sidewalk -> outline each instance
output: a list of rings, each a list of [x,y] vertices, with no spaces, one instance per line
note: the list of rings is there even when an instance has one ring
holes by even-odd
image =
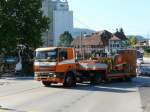
[[[5,79],[0,79],[0,87],[6,85],[10,84],[11,82],[12,84],[12,81],[4,80]]]
[[[12,84],[24,81],[28,81],[31,80],[29,81],[34,80],[34,77],[1,77],[0,80],[0,87],[6,86]]]
[[[143,58],[144,62],[146,62],[150,63],[150,58],[144,57]]]
[[[34,78],[35,77],[30,77],[26,76],[28,77],[1,77],[0,79],[15,80],[33,80]]]
[[[0,79],[7,79],[5,78],[10,79],[33,79],[34,77],[33,73],[32,75],[30,74],[14,73],[2,73],[4,74],[0,74]]]

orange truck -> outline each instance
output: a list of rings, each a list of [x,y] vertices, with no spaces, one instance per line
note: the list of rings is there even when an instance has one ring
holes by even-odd
[[[40,48],[36,49],[36,53],[35,58],[34,65],[35,80],[40,81],[46,86],[50,86],[53,83],[58,84],[56,83],[61,83],[66,87],[70,87],[75,86],[77,82],[81,82],[88,81],[92,84],[99,83],[103,81],[107,81],[116,78],[120,78],[128,80],[132,77],[136,77],[136,51],[134,50],[120,50],[116,55],[109,57],[102,57],[93,59],[81,60],[76,60],[76,55],[74,48],[66,47],[48,47],[46,48]]]

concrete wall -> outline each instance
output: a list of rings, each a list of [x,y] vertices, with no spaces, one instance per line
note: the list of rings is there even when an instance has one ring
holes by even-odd
[[[59,42],[59,38],[61,34],[65,31],[69,31],[69,32],[73,30],[73,12],[69,10],[68,2],[64,2],[57,0],[59,1],[55,0],[56,1],[48,0],[43,0],[42,9],[44,14],[42,15],[49,17],[50,19],[49,29],[44,33],[43,34],[42,36],[44,43],[43,47],[44,46],[57,46]]]
[[[53,31],[54,35],[54,43],[55,47],[57,44],[58,46],[59,40],[60,35],[64,33],[64,31],[67,31],[72,32],[73,28],[73,12],[71,11],[62,11],[58,10],[60,11],[54,11],[53,14],[53,29],[54,33]]]

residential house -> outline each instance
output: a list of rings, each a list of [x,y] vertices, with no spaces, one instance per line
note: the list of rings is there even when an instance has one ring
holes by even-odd
[[[77,49],[76,50],[80,52],[81,53],[86,52],[90,52],[88,53],[92,52],[103,51],[112,53],[116,53],[117,49],[121,49],[125,47],[125,41],[127,40],[126,36],[122,34],[119,32],[117,32],[113,34],[108,31],[104,30],[102,31],[97,32],[90,34],[92,35],[83,36],[75,38],[73,42],[70,44]]]
[[[110,40],[109,38],[109,52],[112,53],[116,53],[118,49],[123,49],[127,47],[127,41],[126,43],[127,39],[126,35],[122,32],[120,32],[117,30],[112,36]]]
[[[114,35],[113,35],[111,39],[109,39],[109,52],[114,53],[116,53],[118,49],[122,49],[123,48],[123,44],[121,39],[118,37]]]
[[[150,48],[150,40],[148,39],[143,41],[138,41],[136,45],[134,46],[137,50],[141,49],[145,49]]]
[[[111,37],[112,34],[109,32],[105,30],[97,32],[90,34],[92,35],[81,36],[74,39],[74,40],[71,44],[72,46],[76,48],[79,52],[84,52],[82,51],[89,52],[100,51],[104,51],[106,46],[108,46],[108,43],[110,42],[108,42]]]

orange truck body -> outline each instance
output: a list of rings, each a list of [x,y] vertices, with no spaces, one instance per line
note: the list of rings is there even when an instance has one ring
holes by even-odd
[[[92,83],[96,83],[102,80],[104,80],[116,78],[132,77],[136,76],[136,54],[134,50],[129,50],[119,51],[119,54],[117,58],[117,54],[115,57],[101,58],[94,60],[82,60],[76,61],[76,59],[75,52],[73,48],[65,47],[49,47],[47,48],[40,48],[36,49],[36,53],[34,65],[35,80],[40,81],[46,86],[48,86],[52,83],[62,83],[66,86],[70,87],[76,84],[76,82],[90,81]],[[110,60],[107,62],[105,61]]]

